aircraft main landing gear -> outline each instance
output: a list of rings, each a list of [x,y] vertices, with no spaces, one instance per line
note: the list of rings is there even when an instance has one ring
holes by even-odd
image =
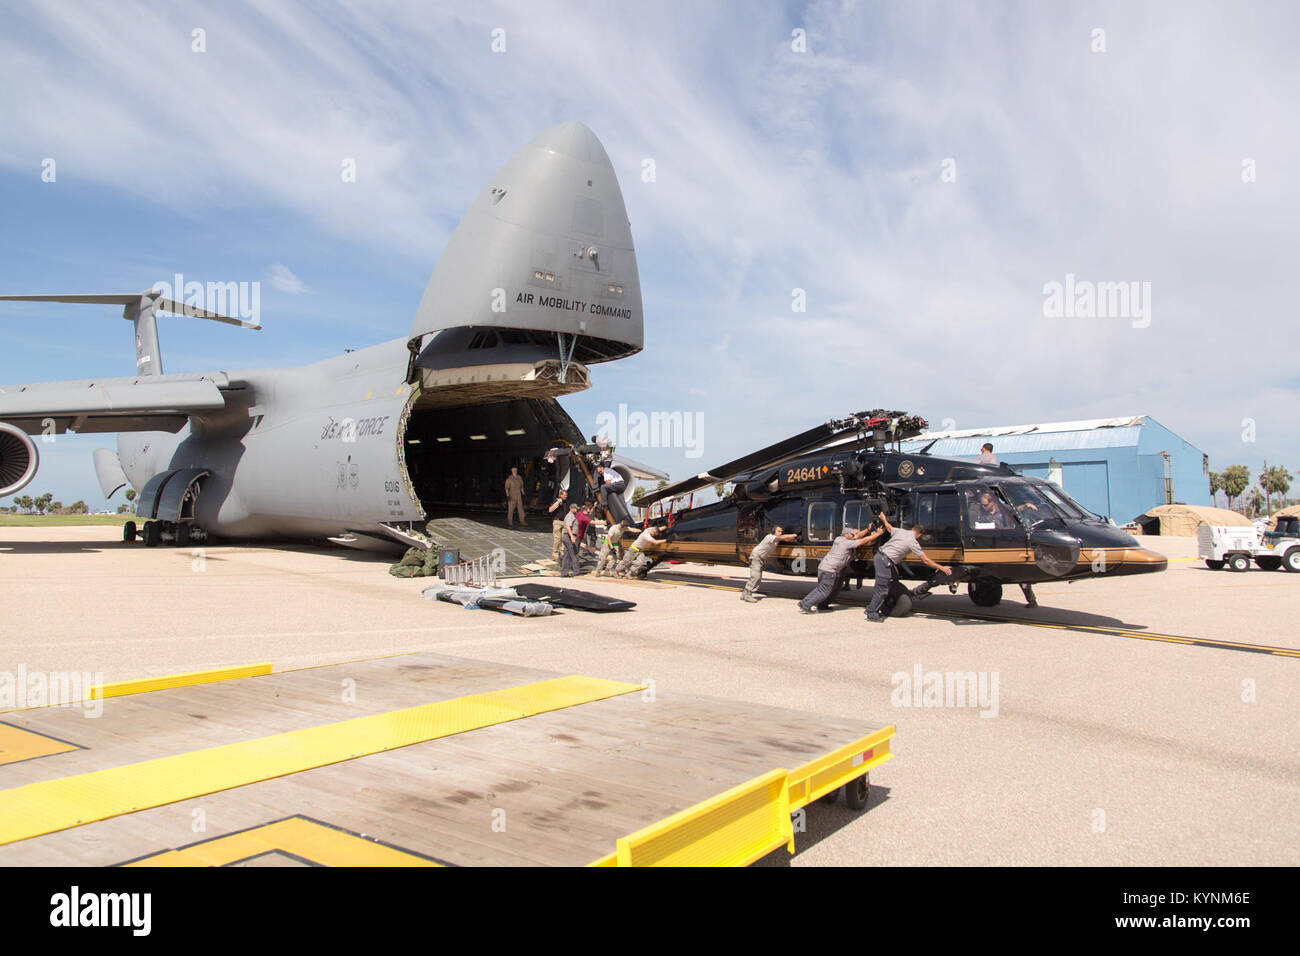
[[[126,521],[123,527],[123,541],[129,543],[135,542],[137,536],[137,524],[133,521]]]
[[[1002,584],[996,581],[982,580],[978,580],[968,583],[968,595],[975,604],[982,607],[992,607],[998,605],[1002,598]]]

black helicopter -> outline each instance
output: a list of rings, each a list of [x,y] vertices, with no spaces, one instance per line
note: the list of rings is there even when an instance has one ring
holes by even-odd
[[[655,564],[669,559],[712,564],[747,565],[751,549],[776,526],[798,533],[798,541],[776,548],[767,569],[811,577],[843,528],[870,528],[882,512],[898,527],[925,526],[919,542],[931,559],[952,566],[952,577],[940,576],[929,585],[966,583],[971,601],[985,608],[1001,602],[1003,585],[1156,572],[1167,568],[1166,557],[1141,547],[1134,538],[1076,502],[1058,486],[1042,479],[1018,476],[1008,467],[899,451],[899,443],[924,432],[926,420],[897,411],[874,410],[831,421],[729,463],[639,497],[632,505],[646,508],[725,481],[734,485],[722,501],[646,518],[649,525],[667,525],[668,541],[654,552]],[[849,577],[873,578],[873,547],[865,546],[847,572]],[[934,573],[918,563],[900,568],[902,578],[930,579]]]

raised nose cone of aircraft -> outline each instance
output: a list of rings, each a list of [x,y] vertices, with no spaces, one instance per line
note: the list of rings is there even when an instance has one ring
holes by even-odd
[[[582,123],[568,122],[548,129],[519,150],[484,187],[456,229],[433,272],[411,330],[412,338],[463,326],[524,330],[539,343],[553,343],[558,356],[561,333],[573,350],[571,360],[581,363],[600,362],[633,354],[643,347],[643,318],[637,265],[624,200],[610,159],[596,135]]]
[[[583,162],[606,166],[612,170],[612,165],[600,141],[593,131],[584,124],[576,121],[569,121],[555,126],[538,135],[527,145],[540,149],[568,156]]]

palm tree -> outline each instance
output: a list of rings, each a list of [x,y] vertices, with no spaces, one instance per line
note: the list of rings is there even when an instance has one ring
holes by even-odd
[[[1260,484],[1264,489],[1271,511],[1271,495],[1276,492],[1284,503],[1286,493],[1289,489],[1289,484],[1292,477],[1283,466],[1272,466],[1266,468],[1260,479]]]
[[[1221,474],[1221,480],[1223,489],[1228,498],[1229,508],[1232,508],[1232,501],[1243,493],[1249,484],[1250,479],[1249,470],[1243,465],[1229,465]]]
[[[1212,504],[1217,506],[1217,501],[1216,496],[1218,491],[1222,489],[1222,474],[1215,472],[1209,472],[1209,481],[1212,500]]]
[[[1264,508],[1266,504],[1264,496],[1258,487],[1252,487],[1247,504],[1249,511],[1249,517],[1253,518],[1259,515]]]

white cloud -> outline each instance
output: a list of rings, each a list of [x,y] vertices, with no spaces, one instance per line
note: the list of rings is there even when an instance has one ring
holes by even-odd
[[[581,118],[599,133],[620,173],[638,248],[647,313],[647,352],[615,371],[595,370],[596,388],[645,393],[656,408],[690,395],[711,413],[707,460],[723,461],[753,444],[835,414],[883,405],[973,424],[1149,413],[1220,459],[1241,453],[1239,419],[1257,418],[1261,446],[1288,453],[1300,437],[1294,370],[1266,358],[1289,340],[1300,212],[1300,129],[1292,118],[1300,71],[1289,45],[1298,15],[1286,6],[1173,3],[995,7],[917,4],[853,5],[834,0],[789,13],[776,6],[681,4],[661,16],[629,18],[622,6],[597,3],[412,7],[400,4],[270,5],[255,9],[130,3],[28,6],[12,13],[0,43],[0,165],[30,172],[44,154],[59,158],[60,178],[86,179],[204,217],[233,205],[262,208],[391,250],[422,277],[476,191],[513,150],[550,123]],[[1154,310],[1150,329],[1107,320],[1045,320],[1041,286],[1068,273],[1101,281],[1151,281]],[[1204,386],[1228,354],[1251,361],[1251,378],[1229,394]],[[790,29],[807,28],[810,53],[790,52]],[[193,25],[206,28],[208,53],[189,52]],[[791,288],[807,289],[808,313],[790,312]],[[1105,26],[1108,53],[1091,53],[1091,28]],[[508,53],[491,52],[491,29],[506,29]],[[1240,182],[1244,157],[1258,162],[1259,182]],[[644,157],[656,159],[657,182],[639,181]],[[340,163],[356,159],[357,183],[341,182]],[[957,182],[939,181],[943,159],[955,159]]]
[[[275,290],[289,294],[299,294],[309,291],[301,279],[286,266],[280,263],[274,263],[268,269],[267,277],[268,281]]]

